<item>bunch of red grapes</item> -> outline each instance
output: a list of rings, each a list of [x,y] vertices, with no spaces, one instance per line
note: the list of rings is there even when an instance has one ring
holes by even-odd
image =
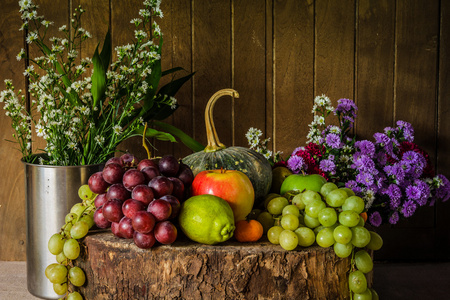
[[[177,229],[173,222],[178,216],[182,202],[189,196],[189,189],[194,177],[190,168],[171,155],[166,155],[159,159],[146,159],[139,161],[132,154],[125,154],[120,157],[111,158],[105,165],[103,171],[95,173],[89,178],[88,184],[92,192],[98,194],[94,202],[96,209],[93,220],[98,228],[111,228],[114,235],[120,238],[133,239],[137,246],[144,249],[153,247],[157,240],[160,244],[171,244],[177,239]]]

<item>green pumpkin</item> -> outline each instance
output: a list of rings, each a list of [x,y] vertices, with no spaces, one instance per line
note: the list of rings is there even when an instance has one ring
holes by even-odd
[[[235,90],[229,89],[225,89],[219,91],[213,95],[207,104],[205,112],[205,121],[208,141],[208,145],[204,150],[192,154],[182,159],[183,163],[187,164],[196,176],[200,171],[218,169],[239,170],[248,176],[255,190],[255,207],[259,205],[263,200],[265,195],[269,193],[272,181],[272,169],[268,160],[261,154],[251,149],[242,147],[234,146],[228,148],[219,141],[212,117],[212,110],[217,99],[224,95],[230,95],[238,99],[239,95]]]

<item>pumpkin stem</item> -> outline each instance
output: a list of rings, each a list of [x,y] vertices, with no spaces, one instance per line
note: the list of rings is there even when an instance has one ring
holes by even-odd
[[[205,113],[205,121],[207,138],[208,144],[205,148],[204,152],[213,152],[227,147],[224,144],[220,142],[215,127],[213,119],[213,108],[216,102],[219,98],[223,96],[228,95],[235,98],[239,98],[238,92],[232,89],[223,89],[216,92],[209,100],[206,106]]]

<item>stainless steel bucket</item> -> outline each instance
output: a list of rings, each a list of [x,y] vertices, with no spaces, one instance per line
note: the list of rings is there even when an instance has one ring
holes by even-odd
[[[74,204],[82,202],[78,195],[78,190],[80,186],[87,183],[90,175],[102,169],[103,165],[77,166],[52,166],[24,163],[25,171],[26,203],[27,231],[26,247],[27,263],[27,286],[30,293],[38,297],[46,299],[57,299],[60,297],[54,292],[52,283],[45,277],[45,268],[50,264],[56,262],[56,258],[48,250],[48,240],[55,233],[59,232],[61,227],[65,222],[65,216]]]

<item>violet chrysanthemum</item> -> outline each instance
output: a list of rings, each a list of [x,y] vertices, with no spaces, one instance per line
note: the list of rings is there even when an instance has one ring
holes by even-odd
[[[397,223],[399,220],[399,215],[397,211],[394,211],[389,218],[389,223],[393,225],[397,224]]]
[[[330,159],[328,159],[320,161],[320,165],[319,166],[322,171],[327,172],[332,172],[330,173],[334,174],[336,170],[336,166],[334,162]]]
[[[334,149],[338,149],[342,147],[342,143],[339,135],[334,133],[331,133],[326,136],[326,144],[330,147]]]
[[[417,200],[421,198],[422,197],[420,188],[416,186],[412,185],[410,185],[406,187],[405,192],[408,199],[413,200]]]
[[[367,140],[362,140],[364,141],[357,141],[355,144],[355,148],[357,148],[358,149],[360,154],[372,157],[375,155],[375,145],[371,142]]]
[[[414,213],[417,207],[416,203],[414,201],[410,200],[409,200],[405,202],[404,203],[402,207],[401,212],[406,218],[411,217]]]
[[[299,156],[295,155],[293,155],[288,159],[287,164],[289,168],[292,172],[297,174],[301,172],[305,165],[303,158]]]

